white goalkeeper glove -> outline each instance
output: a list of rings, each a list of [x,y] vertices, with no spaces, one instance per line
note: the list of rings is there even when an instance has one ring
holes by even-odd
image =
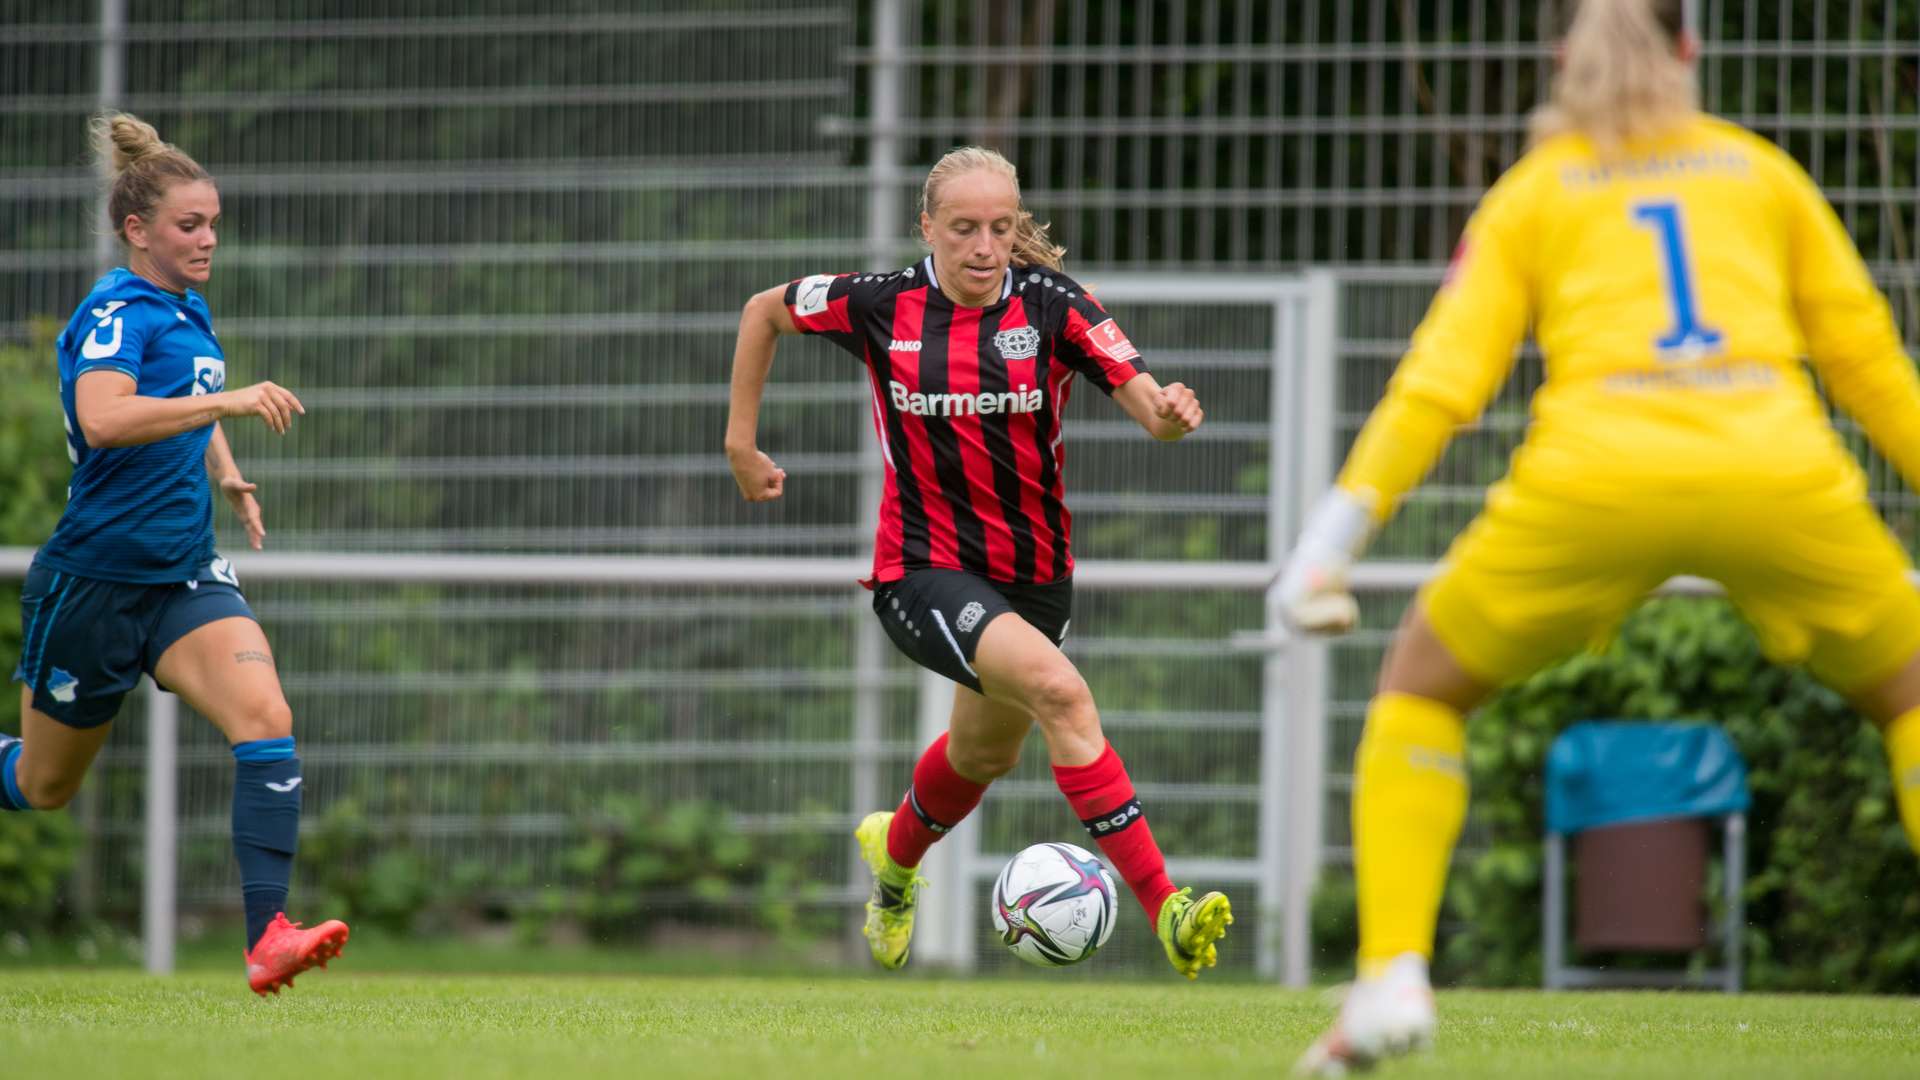
[[[1278,589],[1282,615],[1290,629],[1307,634],[1335,635],[1351,630],[1358,620],[1358,605],[1348,586],[1352,563],[1363,552],[1372,534],[1372,511],[1360,499],[1336,486],[1321,499],[1309,516],[1279,578]]]

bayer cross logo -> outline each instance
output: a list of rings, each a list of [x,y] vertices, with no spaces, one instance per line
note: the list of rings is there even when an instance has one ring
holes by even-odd
[[[1035,358],[1040,344],[1040,335],[1034,327],[1024,326],[998,331],[993,338],[993,343],[1005,360],[1022,360]]]
[[[976,600],[965,605],[957,617],[956,622],[957,629],[963,633],[970,632],[978,625],[984,614],[984,606]]]

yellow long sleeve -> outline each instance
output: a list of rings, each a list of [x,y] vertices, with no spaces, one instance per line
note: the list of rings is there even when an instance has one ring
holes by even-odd
[[[1531,301],[1526,275],[1527,254],[1517,239],[1524,235],[1525,193],[1517,189],[1533,182],[1530,171],[1515,169],[1489,192],[1467,227],[1444,282],[1390,382],[1387,393],[1366,422],[1336,482],[1372,509],[1376,525],[1389,519],[1395,506],[1437,463],[1456,427],[1473,422],[1504,383],[1528,324]]]
[[[1833,401],[1860,423],[1874,446],[1893,463],[1910,486],[1920,491],[1920,375],[1905,352],[1887,302],[1875,285],[1839,218],[1806,174],[1790,164],[1783,170],[1795,213],[1789,237],[1792,254],[1794,304],[1812,363]]]

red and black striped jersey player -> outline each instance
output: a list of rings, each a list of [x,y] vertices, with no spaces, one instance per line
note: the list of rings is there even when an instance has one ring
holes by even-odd
[[[875,876],[864,932],[877,962],[892,970],[907,961],[921,861],[929,847],[973,810],[990,783],[1014,768],[1031,727],[1040,726],[1058,788],[1145,909],[1175,968],[1191,979],[1217,959],[1216,943],[1232,920],[1227,896],[1175,888],[1121,759],[1105,737],[1088,684],[1060,649],[1070,618],[1073,564],[1063,495],[1061,417],[1077,374],[1107,394],[1153,438],[1174,442],[1197,429],[1204,414],[1193,391],[1178,382],[1160,386],[1110,314],[1061,270],[1062,251],[1022,206],[1015,168],[992,150],[968,146],[948,152],[932,169],[923,187],[920,226],[929,256],[897,272],[812,276],[753,295],[743,311],[734,360],[726,453],[743,497],[756,503],[781,497],[787,474],[755,443],[759,408],[779,334],[822,334],[863,361],[886,474],[871,580],[875,611],[893,642],[915,662],[957,683],[949,731],[924,751],[899,809],[868,814],[856,830],[860,852]]]

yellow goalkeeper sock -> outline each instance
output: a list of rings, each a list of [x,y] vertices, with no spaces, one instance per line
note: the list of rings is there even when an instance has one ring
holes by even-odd
[[[1468,792],[1464,761],[1465,720],[1457,710],[1430,699],[1399,693],[1384,693],[1373,698],[1357,754],[1352,812],[1359,924],[1360,977],[1375,978],[1392,958],[1412,951],[1430,958],[1449,860],[1466,813]]]
[[[1892,771],[1894,790],[1903,824],[1911,845],[1920,853],[1920,706],[1901,714],[1883,730],[1883,736]]]

